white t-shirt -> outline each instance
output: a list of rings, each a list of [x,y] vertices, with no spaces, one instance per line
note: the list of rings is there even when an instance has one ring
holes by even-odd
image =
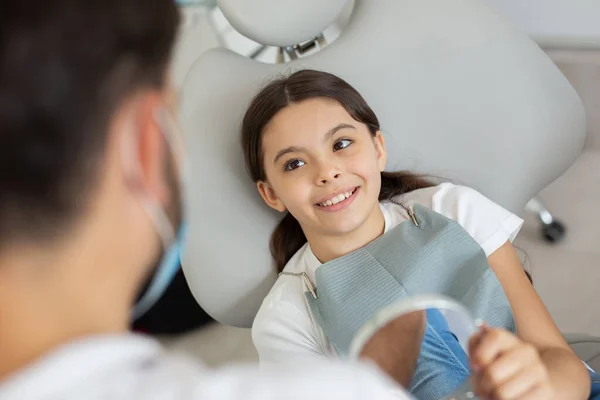
[[[252,336],[260,358],[261,363],[286,362],[324,356],[331,358],[338,358],[336,352],[313,317],[304,294],[307,289],[302,279],[292,276],[284,275],[279,278],[265,299],[253,323]],[[467,231],[482,248],[488,256],[509,240],[513,241],[523,224],[523,220],[514,214],[488,199],[473,189],[449,183],[445,183],[434,187],[416,190],[401,196],[396,199],[408,206],[417,203],[456,221]],[[312,282],[315,282],[315,271],[321,264],[312,251],[309,245],[305,244],[286,265],[284,271],[297,273],[306,272]],[[410,218],[404,208],[390,201],[380,202],[385,222],[385,232]]]
[[[354,400],[387,399],[409,400],[409,396],[399,388],[394,391],[389,390],[391,382],[371,366],[366,364],[343,364],[324,361],[305,367],[300,365],[281,367],[271,371],[260,371],[256,368],[242,366],[219,370],[208,369],[188,359],[168,353],[154,340],[131,334],[115,336],[98,336],[67,345],[42,359],[32,366],[0,382],[0,400],[196,400],[278,400],[282,399],[313,400],[348,399]]]

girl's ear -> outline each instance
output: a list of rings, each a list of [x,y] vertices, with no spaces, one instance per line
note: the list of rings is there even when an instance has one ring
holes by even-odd
[[[268,182],[258,181],[257,184],[257,188],[261,196],[267,205],[272,208],[280,212],[286,211],[286,208],[282,201],[280,200],[273,189]]]
[[[380,131],[378,131],[373,139],[377,155],[377,160],[380,171],[384,171],[386,165],[387,159],[387,151],[385,145],[385,141]]]

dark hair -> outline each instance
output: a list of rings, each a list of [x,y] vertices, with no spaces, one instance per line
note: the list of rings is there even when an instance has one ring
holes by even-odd
[[[166,73],[179,21],[179,14],[173,0],[46,0],[34,3],[20,0],[1,0],[0,5],[0,247],[11,239],[43,240],[58,236],[67,229],[88,203],[100,172],[99,163],[104,150],[108,128],[112,116],[125,99],[138,89],[149,88],[160,90],[164,86]]]
[[[255,96],[244,117],[242,127],[242,142],[247,170],[254,182],[266,181],[262,150],[262,135],[265,127],[278,112],[291,104],[314,98],[327,98],[335,100],[341,104],[353,119],[367,126],[373,136],[380,130],[378,118],[358,91],[345,81],[334,75],[324,72],[312,70],[302,70],[291,75],[271,82]],[[291,214],[287,213],[273,232],[270,244],[271,253],[275,261],[277,270],[281,271],[294,254],[306,243],[306,238],[298,222]],[[418,189],[433,186],[433,184],[422,177],[408,172],[382,172],[379,200],[389,200],[396,196]]]

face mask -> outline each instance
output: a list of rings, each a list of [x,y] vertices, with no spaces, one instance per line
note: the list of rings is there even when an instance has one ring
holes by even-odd
[[[138,319],[148,312],[162,296],[170,284],[180,268],[180,256],[182,253],[187,231],[187,227],[186,222],[182,221],[176,236],[169,243],[162,238],[165,251],[147,289],[141,298],[136,303],[133,310],[133,319]]]
[[[179,185],[181,192],[181,218],[180,225],[177,231],[161,205],[149,200],[145,201],[145,208],[150,216],[161,239],[164,252],[145,292],[135,305],[133,311],[133,318],[137,319],[143,316],[161,298],[180,268],[180,257],[186,237],[187,229],[184,194],[185,174],[185,167],[183,149],[179,142],[180,138],[178,127],[168,111],[160,109],[155,115],[155,120],[162,132],[173,154],[173,160],[177,160],[177,154],[184,167],[179,167]]]

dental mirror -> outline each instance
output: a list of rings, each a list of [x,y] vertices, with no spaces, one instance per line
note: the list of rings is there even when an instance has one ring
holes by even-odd
[[[468,342],[472,335],[476,333],[483,322],[475,318],[467,308],[454,299],[440,295],[420,295],[401,300],[380,311],[364,325],[357,333],[351,343],[349,355],[351,359],[358,359],[365,345],[379,330],[395,319],[412,313],[426,311],[428,329],[434,328],[439,338],[443,340],[448,348],[457,356],[453,358],[453,363],[460,362],[469,372],[468,357]],[[441,394],[438,400],[454,400],[473,399],[477,398],[472,389],[469,375],[460,384],[449,387],[447,391],[440,387]],[[423,341],[422,346],[427,345],[425,341],[430,339],[428,335]],[[412,394],[418,398],[418,392]]]

